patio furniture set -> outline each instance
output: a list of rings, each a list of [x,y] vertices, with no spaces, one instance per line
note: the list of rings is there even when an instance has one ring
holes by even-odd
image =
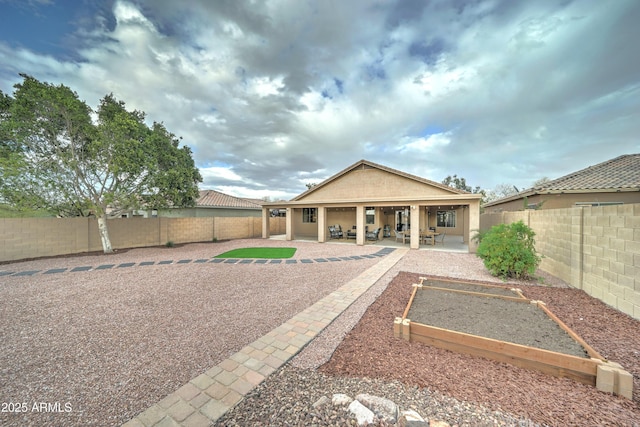
[[[434,247],[436,243],[440,244],[444,244],[444,240],[446,233],[440,233],[435,231],[437,230],[433,227],[431,227],[426,231],[420,230],[419,236],[419,240],[421,243],[428,244],[430,243]],[[401,240],[404,245],[410,240],[410,231],[396,231],[396,241]]]
[[[350,229],[348,229],[344,234],[340,225],[328,226],[329,230],[331,239],[342,239],[344,236],[348,239],[356,239],[356,226],[354,226]],[[381,228],[379,227],[372,231],[368,231],[368,226],[365,231],[365,240],[379,240],[379,236]]]
[[[420,229],[419,239],[421,243],[435,245],[436,243],[443,244],[446,233],[439,233],[435,231],[435,228],[431,227],[425,233]],[[356,239],[356,225],[344,232],[339,224],[336,224],[328,227],[330,235],[330,239],[340,239],[344,238],[349,239]],[[378,241],[380,236],[381,226],[370,232],[367,227],[365,231],[365,239],[369,241]],[[395,235],[396,241],[401,241],[405,245],[410,239],[410,233],[406,231],[395,231]],[[384,230],[383,237],[391,237],[390,231],[388,226],[384,226]]]

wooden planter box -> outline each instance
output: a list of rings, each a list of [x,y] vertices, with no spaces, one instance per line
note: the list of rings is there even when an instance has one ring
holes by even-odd
[[[549,310],[543,302],[526,299],[518,289],[512,289],[514,296],[490,294],[492,288],[505,288],[500,286],[479,284],[469,282],[437,280],[437,282],[448,282],[452,284],[467,284],[480,288],[479,292],[466,291],[434,286],[429,286],[427,289],[500,299],[513,304],[532,304],[541,310],[574,340],[582,346],[589,357],[580,357],[465,333],[414,322],[407,318],[417,293],[428,287],[422,285],[427,278],[421,278],[420,283],[414,286],[410,299],[402,316],[395,319],[394,326],[394,335],[398,338],[423,343],[452,351],[484,357],[528,369],[533,369],[559,377],[568,377],[585,384],[593,385],[601,390],[632,398],[633,377],[619,365],[608,361],[600,355]]]

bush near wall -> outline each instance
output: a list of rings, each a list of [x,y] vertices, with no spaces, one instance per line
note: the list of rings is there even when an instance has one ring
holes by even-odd
[[[640,204],[625,204],[608,206],[549,209],[483,214],[480,219],[480,230],[487,230],[494,225],[502,223],[511,223],[521,220],[536,232],[536,249],[543,257],[540,268],[567,282],[572,286],[581,289],[611,306],[635,318],[640,320]]]
[[[481,235],[477,253],[491,274],[505,279],[509,278],[524,279],[533,277],[541,259],[535,249],[534,232],[520,220],[510,224],[501,224],[493,226],[490,230]]]

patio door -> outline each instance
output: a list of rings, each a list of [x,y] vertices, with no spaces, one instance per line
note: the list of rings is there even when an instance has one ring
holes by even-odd
[[[408,208],[403,210],[395,212],[395,231],[405,231],[410,229],[410,218]]]

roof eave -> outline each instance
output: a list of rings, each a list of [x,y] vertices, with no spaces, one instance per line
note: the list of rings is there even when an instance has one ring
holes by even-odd
[[[482,195],[474,193],[466,194],[437,195],[424,198],[416,197],[388,198],[371,198],[367,199],[337,200],[307,201],[303,200],[295,200],[280,202],[271,202],[263,204],[263,208],[275,208],[287,206],[316,206],[329,205],[354,206],[357,204],[370,204],[375,206],[390,205],[402,205],[431,203],[436,204],[440,203],[445,205],[452,203],[462,203],[481,199]]]
[[[591,189],[587,188],[583,189],[538,189],[519,193],[515,195],[489,202],[483,205],[483,207],[489,207],[523,199],[523,198],[537,195],[558,194],[575,194],[598,193],[610,193],[633,192],[640,191],[640,187],[632,187],[628,188],[613,188]]]

